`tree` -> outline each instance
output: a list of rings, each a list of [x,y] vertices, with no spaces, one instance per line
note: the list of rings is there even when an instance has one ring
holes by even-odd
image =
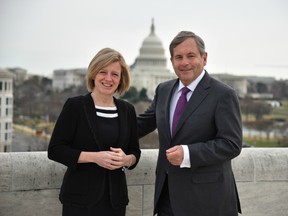
[[[133,103],[137,102],[138,100],[139,102],[139,97],[137,89],[133,86],[131,86],[129,90],[120,98],[125,99],[126,99],[132,102]]]
[[[257,92],[260,93],[267,93],[268,91],[267,86],[263,83],[260,82],[256,84]]]
[[[148,99],[147,93],[147,89],[146,88],[142,88],[139,93],[139,100],[147,101]]]
[[[266,120],[260,119],[262,120],[257,120],[249,123],[247,124],[248,126],[249,127],[257,130],[263,132],[265,132],[266,136],[266,139],[269,140],[270,138],[270,133],[273,131],[274,127],[274,121],[272,120]]]
[[[271,90],[273,94],[274,98],[279,99],[281,99],[288,98],[288,81],[286,80],[279,80],[281,81],[276,81],[273,85]]]
[[[241,108],[242,112],[246,114],[246,118],[248,118],[249,114],[250,114],[254,115],[256,120],[258,120],[262,119],[263,115],[268,114],[270,114],[272,109],[265,101],[257,101],[247,98],[246,98],[241,101]]]
[[[258,120],[262,119],[263,115],[268,114],[270,114],[272,109],[271,106],[267,105],[269,104],[263,103],[256,103],[255,110],[255,114],[256,120]]]

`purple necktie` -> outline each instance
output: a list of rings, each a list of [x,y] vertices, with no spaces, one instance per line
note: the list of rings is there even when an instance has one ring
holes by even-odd
[[[187,100],[186,96],[189,91],[191,90],[186,87],[183,87],[182,90],[181,96],[180,96],[176,105],[176,107],[174,113],[172,125],[172,132],[173,136],[177,125],[177,124],[184,109],[186,104],[187,104]]]

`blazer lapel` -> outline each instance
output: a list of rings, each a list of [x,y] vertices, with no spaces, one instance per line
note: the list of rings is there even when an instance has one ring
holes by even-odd
[[[118,141],[119,146],[118,146],[119,148],[122,147],[121,144],[125,144],[124,139],[125,136],[122,136],[122,134],[126,134],[127,124],[127,112],[125,112],[125,107],[124,103],[119,100],[115,98],[114,99],[117,109],[119,121],[119,143]]]
[[[104,150],[104,146],[99,136],[97,136],[98,132],[97,134],[96,113],[94,102],[92,97],[90,93],[86,95],[82,101],[83,105],[84,112],[91,131],[93,135],[93,137],[100,150]]]

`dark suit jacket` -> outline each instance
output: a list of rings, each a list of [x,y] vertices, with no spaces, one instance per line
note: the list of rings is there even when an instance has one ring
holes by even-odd
[[[231,160],[240,154],[242,146],[242,124],[238,98],[234,90],[228,86],[212,78],[206,71],[204,76],[196,88],[187,105],[180,119],[176,129],[175,135],[171,137],[169,122],[170,105],[171,97],[180,80],[177,79],[163,83],[157,87],[155,97],[151,105],[146,112],[138,117],[138,126],[139,138],[153,131],[157,126],[160,145],[156,173],[154,214],[157,212],[157,204],[166,176],[168,172],[168,185],[172,209],[177,216],[237,216],[237,211],[241,211],[239,199],[235,182],[231,166]],[[165,151],[170,147],[181,144],[188,145],[190,157],[191,168],[182,168],[170,164],[167,159]]]
[[[60,199],[63,204],[71,204],[77,206],[93,206],[99,201],[103,193],[106,183],[108,182],[111,194],[112,204],[115,208],[122,207],[128,204],[128,197],[125,173],[120,169],[110,171],[99,166],[93,163],[88,163],[78,164],[77,162],[81,151],[94,151],[109,150],[109,147],[104,147],[98,133],[97,134],[96,117],[96,112],[93,100],[90,94],[71,98],[67,100],[59,117],[56,124],[49,144],[48,153],[49,158],[65,165],[68,167],[64,177],[60,193]],[[137,121],[134,107],[130,104],[122,100],[114,98],[117,107],[120,124],[120,133],[118,145],[126,154],[134,154],[137,160],[136,164],[129,169],[133,169],[139,161],[140,155],[139,144],[137,134]]]

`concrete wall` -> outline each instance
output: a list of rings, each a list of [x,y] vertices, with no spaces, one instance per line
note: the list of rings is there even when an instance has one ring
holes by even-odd
[[[65,167],[47,159],[47,152],[24,152],[20,153],[0,153],[0,216],[52,216],[61,215],[61,205],[58,199],[59,188],[61,184]],[[240,156],[233,160],[233,168],[237,183],[243,211],[243,216],[288,216],[288,148],[244,148]],[[158,150],[147,150],[142,151],[141,161],[135,170],[131,171],[127,171],[127,179],[129,186],[129,192],[130,202],[127,211],[128,216],[152,216],[155,170],[155,166],[157,158]]]

